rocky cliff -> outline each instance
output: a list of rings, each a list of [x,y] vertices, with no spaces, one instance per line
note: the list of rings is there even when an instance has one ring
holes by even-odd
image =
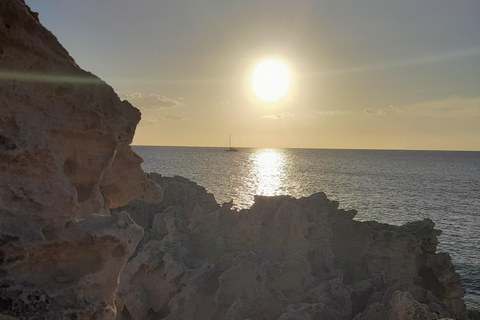
[[[119,312],[118,319],[196,319],[282,319],[394,320],[454,318],[467,320],[461,280],[447,254],[436,253],[437,237],[440,233],[429,219],[400,226],[394,226],[372,222],[353,221],[356,211],[338,210],[338,203],[328,200],[322,192],[300,200],[287,197],[256,197],[254,205],[250,209],[237,212],[228,204],[218,206],[211,195],[202,188],[182,177],[166,178],[153,173],[149,177],[164,188],[164,201],[157,205],[134,201],[122,209],[132,213],[133,219],[145,229],[145,234],[134,256],[122,271],[118,297]]]
[[[84,318],[112,319],[115,315],[114,296],[117,290],[119,272],[143,235],[142,229],[135,224],[126,213],[110,214],[110,209],[137,199],[157,202],[161,200],[161,189],[147,178],[140,167],[141,159],[129,148],[141,113],[127,102],[121,102],[112,89],[97,77],[80,69],[54,36],[39,24],[38,15],[31,12],[22,0],[1,0],[0,5],[0,314],[4,317],[37,318],[41,319]]]

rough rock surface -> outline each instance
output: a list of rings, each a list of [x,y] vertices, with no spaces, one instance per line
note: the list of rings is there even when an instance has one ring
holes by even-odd
[[[37,14],[31,12],[22,0],[1,0],[0,5],[0,317],[43,318],[89,318],[110,319],[115,317],[114,297],[118,284],[118,275],[123,265],[134,251],[144,232],[124,213],[110,215],[109,209],[126,203],[135,198],[159,202],[161,198],[161,189],[148,179],[139,166],[141,161],[129,147],[141,113],[127,102],[121,102],[111,87],[93,75],[80,69],[54,36],[39,23]]]
[[[164,188],[164,201],[157,205],[134,201],[122,209],[132,213],[132,218],[145,229],[145,234],[135,254],[122,271],[117,301],[119,310],[117,319],[183,319],[279,319],[283,320],[304,319],[406,320],[413,319],[467,319],[461,280],[447,254],[435,253],[440,231],[434,229],[434,223],[428,219],[399,226],[352,220],[357,212],[338,210],[338,203],[328,200],[322,192],[306,198],[294,199],[286,196],[272,197],[256,197],[254,205],[249,210],[233,211],[230,203],[219,207],[205,189],[181,177],[165,178],[157,174],[150,174],[150,178]]]

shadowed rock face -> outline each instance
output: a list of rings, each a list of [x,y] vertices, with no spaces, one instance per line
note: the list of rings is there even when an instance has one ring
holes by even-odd
[[[60,319],[64,317],[88,318],[95,315],[103,319],[113,318],[116,314],[113,302],[121,267],[134,250],[143,233],[125,212],[111,215],[109,209],[125,204],[134,198],[157,202],[161,201],[161,189],[147,178],[140,167],[141,159],[129,148],[141,113],[127,102],[120,101],[112,88],[93,75],[80,69],[53,35],[39,24],[38,17],[20,0],[1,0],[0,5],[0,314],[16,317]]]
[[[447,254],[435,253],[439,231],[434,229],[434,223],[428,219],[400,226],[354,221],[355,211],[338,210],[338,203],[328,200],[322,192],[306,198],[294,199],[286,196],[274,197],[256,197],[252,208],[238,212],[231,209],[231,203],[219,207],[205,189],[181,177],[164,178],[157,174],[150,174],[150,178],[164,189],[164,202],[155,205],[134,201],[122,209],[132,212],[132,218],[144,227],[145,233],[136,253],[122,271],[118,299],[119,310],[118,319],[253,319],[352,319],[359,320],[382,319],[437,319],[442,318],[467,319],[461,281]]]

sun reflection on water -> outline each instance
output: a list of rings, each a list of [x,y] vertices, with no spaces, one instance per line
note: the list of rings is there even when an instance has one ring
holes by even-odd
[[[278,151],[271,149],[266,149],[252,155],[250,159],[252,166],[250,170],[250,173],[255,183],[255,190],[254,194],[268,196],[274,196],[279,194],[282,186],[282,179],[285,175],[285,160],[283,155]]]
[[[237,188],[237,207],[244,208],[250,207],[253,203],[253,195],[273,196],[285,194],[286,189],[288,166],[288,158],[283,150],[267,149],[260,149],[252,153],[246,162],[244,182],[240,184],[241,188]]]

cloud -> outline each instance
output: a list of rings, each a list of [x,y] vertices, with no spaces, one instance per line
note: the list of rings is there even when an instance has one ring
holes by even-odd
[[[295,115],[292,113],[288,112],[284,112],[280,114],[270,115],[262,115],[262,118],[270,119],[274,119],[275,120],[289,117],[293,117]]]
[[[352,113],[349,111],[339,110],[336,110],[332,111],[318,111],[319,114],[324,115],[330,115],[339,116],[348,114]]]
[[[187,121],[190,119],[182,117],[181,116],[170,113],[166,113],[161,119],[163,120],[176,121]]]
[[[177,99],[178,100],[168,98],[160,95],[155,94],[151,94],[147,96],[143,96],[139,93],[134,93],[130,95],[126,94],[122,92],[116,93],[120,99],[129,101],[132,105],[140,109],[167,109],[185,105]]]
[[[463,98],[459,97],[453,97],[448,99],[442,100],[429,101],[408,105],[401,106],[405,114],[411,114],[419,116],[426,116],[448,118],[467,119],[480,118],[480,97]]]
[[[271,119],[279,119],[280,117],[280,115],[262,115],[262,118]]]
[[[156,118],[152,117],[142,117],[142,118],[139,123],[139,126],[146,127],[160,126],[159,125],[158,121]]]
[[[369,115],[382,116],[386,115],[386,114],[383,110],[379,109],[369,108],[365,108],[364,111],[365,114],[371,116]]]
[[[397,113],[403,113],[402,109],[400,107],[396,106],[390,105],[391,110],[392,109]]]
[[[224,101],[220,101],[218,104],[222,106],[226,106],[230,104],[230,101],[226,100],[222,100]]]

